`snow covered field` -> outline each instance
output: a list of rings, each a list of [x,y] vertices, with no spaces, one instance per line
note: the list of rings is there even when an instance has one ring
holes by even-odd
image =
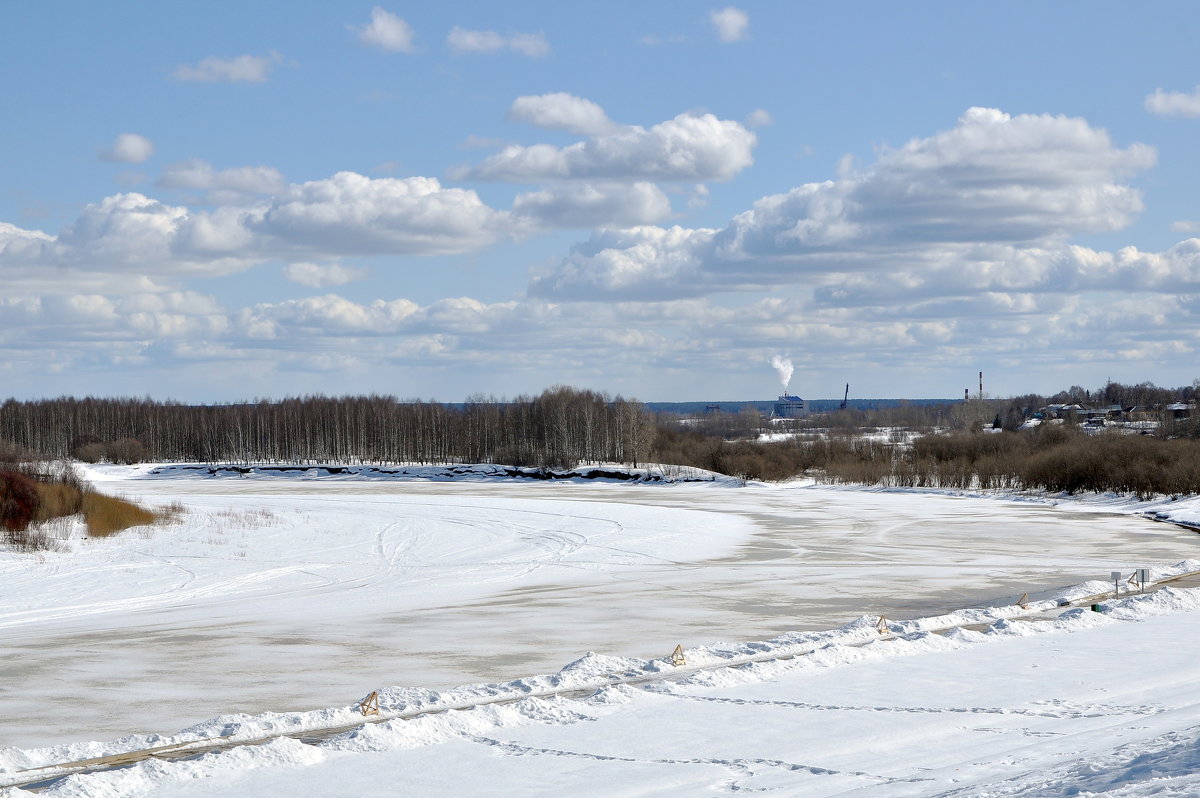
[[[66,553],[0,554],[0,716],[0,746],[26,748],[182,729],[212,716],[227,715],[198,729],[246,722],[227,714],[342,707],[378,687],[392,703],[412,699],[401,687],[441,688],[548,673],[592,650],[568,675],[666,655],[679,642],[703,660],[714,641],[768,640],[788,631],[832,629],[868,612],[898,619],[995,604],[1124,571],[1199,557],[1200,536],[1119,512],[1144,509],[1115,498],[1058,504],[801,486],[666,485],[247,478],[146,479],[140,471],[109,469],[106,488],[155,504],[179,500],[188,510],[177,525],[95,541],[74,541]],[[421,794],[542,794],[720,793],[736,787],[780,787],[784,794],[934,795],[1053,768],[1084,767],[1079,753],[1111,756],[1096,773],[1116,773],[1124,740],[1168,770],[1191,759],[1186,730],[1200,724],[1189,679],[1200,600],[1185,590],[1119,612],[1071,614],[1052,627],[1012,622],[986,635],[971,631],[831,649],[801,659],[699,676],[670,686],[610,688],[590,697],[542,699],[382,724],[316,748],[289,741],[172,764],[153,763],[112,774],[74,777],[54,789],[63,795],[236,795],[299,792],[316,778],[322,795],[390,794],[398,779]],[[99,744],[40,751],[0,750],[0,770],[115,750]],[[1029,781],[1009,784],[1016,791],[960,794],[1042,794]],[[1190,505],[1178,502],[1165,510],[1186,519]],[[188,784],[195,771],[213,777]]]

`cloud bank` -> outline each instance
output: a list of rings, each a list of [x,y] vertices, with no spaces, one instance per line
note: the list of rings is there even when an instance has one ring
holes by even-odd
[[[898,269],[960,258],[963,250],[991,246],[1014,252],[1033,247],[1055,249],[1075,235],[1116,230],[1126,226],[1142,208],[1141,193],[1120,181],[1155,164],[1155,150],[1142,144],[1116,148],[1107,133],[1078,118],[1046,115],[1011,116],[995,109],[971,108],[949,130],[882,151],[869,169],[762,198],[720,230],[648,229],[599,233],[577,248],[553,271],[537,278],[530,288],[535,295],[567,298],[608,294],[631,299],[643,288],[648,299],[805,281],[852,271],[882,276]]]
[[[685,113],[646,129],[635,125],[615,125],[595,103],[564,93],[518,98],[509,111],[509,118],[544,128],[559,129],[588,137],[583,141],[563,147],[546,144],[508,146],[475,166],[456,170],[452,175],[458,179],[513,182],[583,179],[678,181],[727,181],[753,163],[752,151],[757,143],[756,135],[738,122],[720,119],[712,114]]]
[[[811,351],[845,369],[932,371],[984,360],[1017,369],[1053,368],[1064,349],[1077,361],[1162,363],[1190,357],[1200,305],[1200,239],[1188,238],[1158,252],[1126,247],[1110,251],[1079,245],[1072,238],[1123,229],[1141,212],[1143,199],[1130,180],[1156,163],[1155,150],[1138,143],[1116,145],[1107,132],[1079,118],[972,108],[942,131],[877,151],[873,163],[762,197],[712,228],[675,224],[667,191],[705,196],[707,181],[736,176],[751,163],[755,137],[745,126],[707,114],[685,114],[647,128],[617,123],[594,101],[561,92],[516,98],[509,109],[509,121],[582,138],[577,144],[520,146],[510,158],[503,151],[468,170],[494,170],[495,181],[523,183],[507,210],[490,206],[476,192],[429,177],[371,177],[348,171],[296,183],[267,165],[219,167],[198,158],[169,163],[156,183],[173,201],[130,191],[89,204],[55,234],[0,222],[0,269],[7,289],[0,301],[0,374],[10,381],[53,368],[102,381],[110,374],[194,373],[234,394],[275,394],[316,371],[335,372],[345,389],[373,389],[381,375],[458,372],[468,375],[545,374],[547,383],[605,374],[650,379],[667,372],[687,391],[709,391],[710,382],[687,383],[688,373],[754,374],[774,352],[792,352],[802,382]],[[555,262],[535,269],[526,291],[498,301],[469,296],[419,300],[371,287],[363,262],[413,270],[418,257],[477,252],[505,241],[563,228],[592,230]],[[254,268],[309,295],[271,301],[219,300],[189,283]],[[329,292],[354,282],[353,298]]]

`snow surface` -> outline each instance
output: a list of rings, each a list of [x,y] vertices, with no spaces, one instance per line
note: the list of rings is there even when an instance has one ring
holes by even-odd
[[[857,439],[904,447],[909,447],[918,438],[922,437],[922,433],[900,427],[878,427],[861,429],[853,435]],[[801,430],[760,432],[756,440],[760,443],[777,443],[796,439],[805,440],[821,439],[825,440],[848,434],[845,430],[834,431],[828,428],[806,428]]]
[[[1169,564],[1197,555],[1197,535],[1135,514],[1200,522],[1200,501],[1139,503],[1115,496],[1057,502],[790,485],[537,483],[480,475],[469,483],[311,474],[152,478],[144,468],[93,472],[111,489],[155,504],[178,500],[188,509],[176,525],[99,540],[72,540],[68,552],[0,555],[0,639],[5,640],[0,680],[0,772],[183,740],[354,723],[353,700],[379,687],[385,711],[533,695],[568,685],[597,693],[537,699],[384,722],[315,747],[287,739],[176,763],[154,762],[106,774],[70,777],[52,795],[394,794],[397,783],[417,794],[720,794],[737,786],[801,795],[1063,794],[1075,784],[1111,783],[1133,795],[1155,774],[1167,774],[1165,795],[1196,794],[1186,772],[1200,763],[1188,731],[1200,724],[1189,682],[1200,599],[1191,590],[1173,590],[1040,624],[1009,620],[1020,592],[1038,599],[1105,590],[1108,571]],[[689,665],[784,652],[801,658],[694,675],[684,682],[600,688],[602,675],[627,669],[661,670],[674,643],[685,643]],[[842,625],[863,612],[886,614],[902,639],[873,643],[875,616]],[[986,630],[928,634],[956,622]],[[561,671],[556,664],[595,650]]]

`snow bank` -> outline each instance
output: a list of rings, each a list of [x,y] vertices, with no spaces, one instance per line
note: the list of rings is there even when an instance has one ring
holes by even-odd
[[[1048,620],[1013,620],[1020,608],[969,609],[940,616],[888,624],[888,635],[881,637],[876,617],[865,616],[834,630],[786,634],[767,641],[699,646],[685,651],[686,666],[675,667],[667,657],[650,660],[608,656],[590,652],[555,672],[501,683],[466,685],[444,691],[392,686],[378,691],[381,719],[366,723],[355,705],[306,712],[220,715],[170,736],[152,735],[129,736],[107,743],[89,742],[35,749],[0,748],[0,785],[14,782],[19,771],[156,747],[202,742],[260,742],[268,738],[347,727],[347,731],[313,747],[286,738],[181,762],[148,762],[113,773],[73,776],[55,786],[51,795],[141,795],[151,784],[200,778],[221,770],[269,767],[281,762],[304,767],[324,761],[328,753],[397,750],[425,746],[500,727],[529,724],[568,725],[643,699],[644,692],[622,682],[632,682],[654,693],[769,681],[796,670],[821,670],[922,653],[958,650],[1012,637],[1067,633],[1158,616],[1200,611],[1200,589],[1167,589],[1101,603],[1099,613],[1077,607]],[[1160,571],[1164,575],[1196,569],[1200,562],[1190,561]],[[1064,596],[1085,595],[1093,586],[1087,583],[1062,590]],[[931,629],[951,629],[942,636]]]
[[[1017,502],[1029,502],[1073,509],[1092,510],[1129,515],[1140,515],[1152,520],[1172,523],[1200,530],[1200,496],[1159,496],[1152,499],[1139,499],[1130,494],[1110,493],[1051,493],[1004,490],[965,490],[950,488],[868,486],[851,484],[820,484],[814,483],[802,485],[815,490],[964,497]]]
[[[638,468],[615,464],[559,469],[509,466],[493,464],[401,465],[323,464],[280,464],[274,463],[228,464],[174,463],[170,464],[144,464],[132,466],[104,465],[80,466],[80,472],[91,481],[107,481],[125,479],[226,478],[364,481],[472,481],[477,482],[511,480],[652,483],[706,482],[718,481],[735,482],[731,478],[698,468],[654,465]]]

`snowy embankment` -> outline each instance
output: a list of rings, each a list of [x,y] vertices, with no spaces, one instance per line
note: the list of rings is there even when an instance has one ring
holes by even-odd
[[[1176,524],[1200,531],[1200,495],[1168,496],[1162,495],[1149,499],[1139,499],[1130,494],[1112,493],[1048,493],[1035,491],[993,490],[973,490],[903,487],[882,487],[845,484],[819,486],[824,490],[857,492],[873,492],[900,495],[937,496],[987,499],[1005,502],[1024,502],[1068,509],[1141,516],[1152,520]],[[809,486],[816,487],[815,483],[807,482]]]
[[[450,464],[442,465],[290,464],[268,463],[219,464],[173,463],[132,466],[91,466],[84,469],[89,479],[102,481],[109,478],[174,479],[193,477],[222,477],[335,481],[392,481],[481,482],[512,480],[640,483],[737,482],[731,477],[692,467],[655,465],[639,468],[615,464],[577,467],[569,469],[509,466],[493,464]]]
[[[595,483],[670,484],[709,482],[726,486],[743,486],[741,479],[697,468],[651,464],[641,468],[611,464],[562,469],[508,466],[495,464],[401,465],[332,464],[293,465],[272,463],[223,464],[173,463],[129,466],[82,466],[86,480],[101,481],[139,479],[174,480],[185,478],[229,478],[332,483],[345,482],[415,482],[482,483],[512,481]],[[791,481],[790,486],[816,489],[997,499],[1005,501],[1030,501],[1054,506],[1059,504],[1114,513],[1143,515],[1150,518],[1200,528],[1200,496],[1173,497],[1163,496],[1143,501],[1128,494],[1051,494],[1005,490],[980,491],[928,488],[880,488],[858,485],[819,485],[809,478]],[[886,430],[879,437],[885,440],[891,432]]]
[[[392,795],[398,782],[419,795],[580,795],[709,794],[758,789],[784,795],[1049,795],[1054,794],[1193,795],[1200,786],[1200,757],[1192,733],[1200,723],[1200,687],[1191,676],[1194,650],[1185,642],[1200,633],[1200,590],[1166,590],[1104,603],[1099,613],[1074,608],[1049,621],[997,621],[982,631],[954,630],[943,636],[915,630],[945,623],[975,623],[979,617],[965,613],[893,626],[896,637],[869,643],[878,633],[868,618],[830,632],[789,635],[758,643],[688,649],[688,665],[765,658],[749,665],[700,671],[679,681],[594,688],[609,673],[671,671],[670,663],[588,655],[552,675],[438,692],[393,688],[380,691],[380,709],[392,713],[510,699],[505,703],[373,723],[310,746],[288,738],[177,762],[147,762],[116,771],[73,776],[54,785],[47,794],[66,796],[228,796],[254,794]],[[218,717],[169,738],[155,736],[0,754],[0,780],[14,780],[12,771],[143,747],[214,737],[233,741],[363,721],[352,706],[305,714]],[[578,696],[535,697],[570,689],[586,691]]]

